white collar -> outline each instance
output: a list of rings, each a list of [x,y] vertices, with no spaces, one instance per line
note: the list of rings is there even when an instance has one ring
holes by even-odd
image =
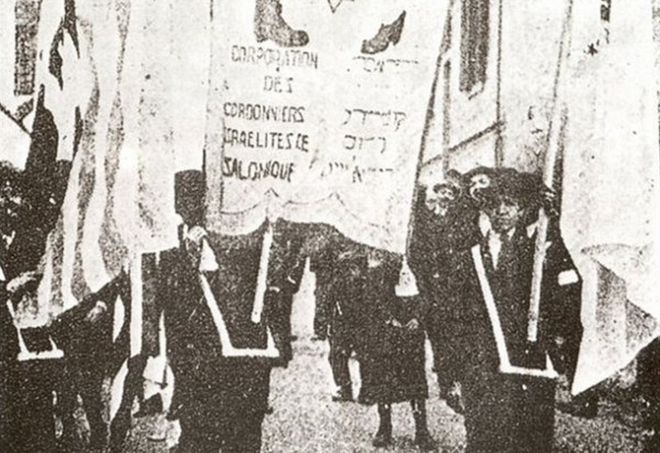
[[[483,212],[479,213],[478,225],[480,230],[483,237],[487,237],[492,228],[492,226],[490,220],[487,215]]]

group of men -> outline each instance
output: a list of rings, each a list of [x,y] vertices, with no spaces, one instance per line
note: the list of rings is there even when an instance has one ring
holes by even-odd
[[[455,410],[465,413],[468,452],[551,451],[553,442],[556,375],[563,373],[571,380],[575,371],[582,329],[580,322],[581,279],[561,239],[553,193],[543,185],[537,176],[506,168],[499,169],[479,167],[463,175],[450,170],[444,182],[422,189],[414,213],[414,229],[408,257],[424,308],[420,317],[432,346],[433,358],[441,394]],[[346,266],[335,266],[344,247],[337,244],[311,262],[317,278],[315,331],[319,338],[329,337],[331,368],[338,391],[333,400],[348,401],[353,399],[348,361],[358,342],[361,301],[359,289],[350,285],[350,273],[357,271]],[[542,275],[538,335],[535,341],[528,340],[528,321],[539,208],[551,215]]]
[[[414,213],[414,228],[407,260],[415,276],[421,305],[418,319],[432,345],[433,363],[443,397],[465,417],[468,452],[552,451],[553,442],[556,377],[562,373],[573,379],[581,337],[580,312],[581,278],[562,242],[552,192],[543,186],[537,176],[510,169],[479,168],[463,175],[449,171],[444,182],[421,191]],[[155,255],[152,276],[156,304],[152,318],[165,317],[168,362],[175,378],[175,391],[170,416],[180,421],[181,435],[175,452],[260,452],[262,423],[269,410],[270,373],[273,366],[286,366],[292,357],[291,304],[300,284],[307,256],[317,279],[315,334],[330,341],[330,364],[338,391],[335,401],[351,401],[354,397],[347,361],[361,341],[354,324],[371,316],[365,311],[356,247],[334,229],[318,225],[315,236],[327,239],[311,246],[309,226],[279,221],[242,237],[228,237],[203,230],[205,182],[200,172],[187,172],[177,175],[177,211],[182,217],[179,246]],[[24,434],[33,427],[25,410],[38,401],[42,408],[52,406],[52,391],[58,393],[58,411],[65,422],[65,435],[70,427],[77,394],[81,395],[92,434],[90,448],[104,449],[108,441],[108,428],[102,416],[101,384],[129,356],[125,328],[108,355],[98,356],[99,344],[112,344],[112,308],[118,297],[129,305],[131,298],[127,271],[121,273],[100,291],[88,296],[74,309],[63,314],[45,333],[54,336],[65,351],[64,367],[44,382],[45,373],[24,372],[14,359],[19,349],[15,336],[3,334],[0,367],[2,405],[13,410],[2,412],[2,451],[20,451],[24,444],[33,451],[56,451],[42,439],[54,439],[54,428],[33,442]],[[148,349],[130,360],[124,398],[109,430],[111,451],[122,451],[130,423],[133,398],[138,396],[147,355],[160,352]],[[542,207],[550,218],[543,265],[537,338],[533,341],[528,338],[529,309],[538,230],[538,212]],[[18,291],[6,284],[29,267],[14,271],[12,253],[16,253],[16,228],[3,227],[3,299],[16,300],[35,289],[26,284]],[[262,301],[257,295],[264,244],[271,244]],[[2,206],[12,218],[20,197],[7,191]],[[2,332],[13,330],[12,312],[2,308]],[[38,331],[29,344],[44,343]]]
[[[142,348],[139,354],[131,351],[130,325],[132,293],[131,269],[124,269],[98,291],[84,297],[78,305],[64,312],[48,325],[37,329],[17,329],[16,308],[35,296],[39,281],[38,262],[46,240],[28,244],[35,253],[27,255],[23,240],[37,237],[34,232],[23,230],[31,225],[43,225],[25,214],[36,205],[23,203],[25,173],[3,164],[2,185],[2,279],[0,383],[0,403],[2,407],[0,450],[10,452],[106,451],[123,452],[130,429],[135,398],[141,403],[140,414],[151,412],[143,397],[143,375],[148,358],[160,354],[157,327],[162,316],[167,336],[167,356],[174,378],[174,394],[168,418],[180,420],[181,432],[177,452],[255,452],[261,450],[261,422],[268,409],[271,367],[286,366],[291,357],[291,302],[302,275],[301,235],[292,230],[296,226],[282,222],[264,226],[253,233],[236,239],[207,233],[203,228],[205,182],[201,172],[189,171],[176,174],[176,208],[183,220],[179,228],[180,246],[142,257],[143,300]],[[104,381],[117,375],[124,362],[128,368],[119,405],[108,424]],[[263,303],[258,314],[253,313],[264,236],[271,234],[272,242]],[[45,351],[52,347],[51,339],[64,353],[64,359],[19,361],[19,353]],[[79,437],[79,422],[75,420],[80,396],[91,432],[88,443]],[[124,317],[119,335],[112,335],[117,301],[123,304]],[[54,417],[60,418],[64,430],[56,440]]]

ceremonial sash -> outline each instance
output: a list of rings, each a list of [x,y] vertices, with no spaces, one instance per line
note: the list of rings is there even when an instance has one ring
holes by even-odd
[[[255,357],[278,358],[279,352],[275,344],[270,328],[266,325],[267,337],[267,343],[266,348],[237,348],[233,345],[223,316],[211,288],[205,275],[200,272],[198,276],[203,293],[203,298],[209,309],[220,339],[222,346],[222,354],[226,357]]]
[[[487,310],[494,336],[499,360],[499,372],[506,374],[513,374],[552,379],[558,378],[558,374],[555,370],[549,356],[546,353],[546,368],[542,369],[519,367],[511,364],[502,327],[492,291],[486,272],[481,253],[481,245],[475,245],[471,250],[472,257],[479,282],[482,294]]]
[[[63,350],[59,349],[50,335],[48,337],[51,349],[46,351],[35,352],[29,351],[29,350],[21,332],[21,329],[16,320],[16,315],[11,300],[7,300],[6,304],[16,330],[19,344],[19,352],[17,358],[19,362],[34,360],[43,360],[62,359],[64,356]]]

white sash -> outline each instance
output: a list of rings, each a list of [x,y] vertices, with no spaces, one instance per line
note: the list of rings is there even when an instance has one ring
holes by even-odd
[[[16,330],[19,343],[19,354],[18,352],[17,360],[21,362],[33,360],[43,360],[60,359],[64,357],[64,354],[62,350],[58,348],[51,336],[48,337],[51,349],[47,351],[35,352],[29,351],[17,322],[15,312],[13,308],[11,300],[7,300],[6,304]]]
[[[222,344],[222,354],[226,357],[256,357],[279,358],[279,353],[269,327],[266,325],[267,333],[267,345],[265,349],[255,348],[238,348],[234,347],[231,341],[225,321],[206,277],[201,271],[198,275],[204,296],[204,299],[210,311]]]
[[[546,353],[546,369],[529,368],[514,366],[511,364],[500,320],[492,291],[487,276],[481,253],[481,249],[480,245],[476,245],[471,249],[472,257],[491,324],[496,344],[500,364],[499,371],[505,374],[514,374],[553,379],[558,378],[558,374],[555,370],[549,356]]]

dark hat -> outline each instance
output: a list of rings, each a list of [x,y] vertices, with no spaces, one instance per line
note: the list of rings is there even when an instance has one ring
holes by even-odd
[[[506,197],[517,201],[522,207],[531,211],[536,211],[541,207],[546,189],[540,176],[534,173],[520,172],[512,168],[504,168],[494,169],[492,189],[488,193],[489,202],[496,203]]]
[[[469,185],[471,181],[472,181],[474,177],[482,175],[489,179],[494,176],[498,169],[491,167],[483,166],[479,166],[474,168],[463,174],[462,178],[464,184]]]
[[[491,198],[490,192],[492,191],[495,180],[496,169],[491,167],[479,166],[467,172],[463,176],[463,192],[465,193],[470,204],[472,204],[477,208],[483,208],[486,201]]]
[[[206,184],[204,174],[198,170],[186,170],[175,173],[175,212],[180,215],[185,223],[190,226],[199,225],[203,225],[205,216],[205,202]]]

